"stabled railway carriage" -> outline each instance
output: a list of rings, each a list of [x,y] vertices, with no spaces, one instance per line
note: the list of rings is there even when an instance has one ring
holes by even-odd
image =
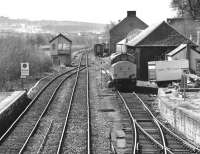
[[[125,53],[115,53],[111,55],[111,67],[109,73],[110,71],[111,80],[112,78],[112,83],[117,89],[121,90],[125,90],[134,89],[136,85],[136,66],[134,58],[132,55]]]
[[[95,56],[101,56],[102,58],[104,50],[104,45],[102,44],[95,44],[94,47],[94,52]]]

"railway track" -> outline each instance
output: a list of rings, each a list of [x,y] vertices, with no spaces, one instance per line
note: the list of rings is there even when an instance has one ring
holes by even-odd
[[[187,154],[200,153],[200,150],[191,144],[182,139],[166,127],[159,121],[154,116],[146,105],[139,96],[135,93],[123,93],[117,92],[127,111],[130,117],[130,118],[132,125],[133,138],[135,138],[135,139],[132,143],[133,148],[131,153],[137,154],[141,153],[142,154],[154,154],[158,153],[167,154]]]
[[[73,75],[77,73],[75,72],[82,70],[81,65],[79,65],[78,71],[77,69],[77,68],[72,69],[69,71],[62,73],[54,78],[43,88],[40,91],[26,108],[6,132],[0,139],[0,149],[1,153],[22,153],[25,151],[29,153],[29,149],[31,151],[34,149],[30,149],[28,145],[29,145],[31,140],[34,133],[39,130],[39,126],[42,126],[46,130],[44,136],[47,136],[51,128],[54,124],[54,121],[50,120],[50,121],[43,125],[39,125],[49,106],[52,102],[52,101],[55,97],[55,95],[62,84],[62,83]],[[42,143],[40,144],[38,154],[42,148],[45,141],[45,137],[44,137]]]
[[[88,67],[87,67],[87,71],[85,71],[77,73],[76,79],[71,96],[67,113],[65,121],[62,132],[61,138],[59,142],[59,147],[56,154],[61,153],[87,153],[89,154],[91,152],[90,133],[90,114],[89,93],[89,74]],[[88,65],[88,58],[86,55],[86,66],[89,66]]]

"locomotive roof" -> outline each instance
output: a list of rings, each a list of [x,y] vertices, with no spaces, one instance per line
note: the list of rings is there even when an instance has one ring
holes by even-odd
[[[110,57],[111,61],[114,59],[123,55],[125,55],[133,57],[131,54],[119,52],[115,52],[117,53],[113,53]]]
[[[135,65],[135,64],[129,61],[119,61],[110,65],[112,65],[112,67],[113,67],[120,64],[124,64]]]

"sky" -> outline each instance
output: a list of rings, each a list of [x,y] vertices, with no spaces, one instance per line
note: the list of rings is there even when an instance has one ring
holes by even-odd
[[[21,18],[33,20],[61,20],[80,21],[89,22],[109,24],[112,21],[116,22],[126,17],[126,13],[128,10],[132,10],[136,11],[137,17],[138,17],[148,24],[159,22],[167,18],[174,17],[175,13],[170,7],[170,0],[0,0],[0,16],[4,16],[12,18]]]

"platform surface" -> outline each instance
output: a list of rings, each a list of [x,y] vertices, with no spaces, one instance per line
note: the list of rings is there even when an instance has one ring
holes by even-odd
[[[24,91],[16,91],[14,92],[0,92],[0,114],[6,109],[19,98],[26,92]]]
[[[176,90],[172,89],[163,88],[159,88],[158,97],[161,101],[162,103],[166,103],[165,104],[173,109],[175,109],[175,108],[180,110],[186,114],[190,117],[199,121],[200,121],[200,92],[186,92],[186,96],[185,100],[182,96],[180,96]],[[168,93],[166,93],[166,91],[171,91]]]

